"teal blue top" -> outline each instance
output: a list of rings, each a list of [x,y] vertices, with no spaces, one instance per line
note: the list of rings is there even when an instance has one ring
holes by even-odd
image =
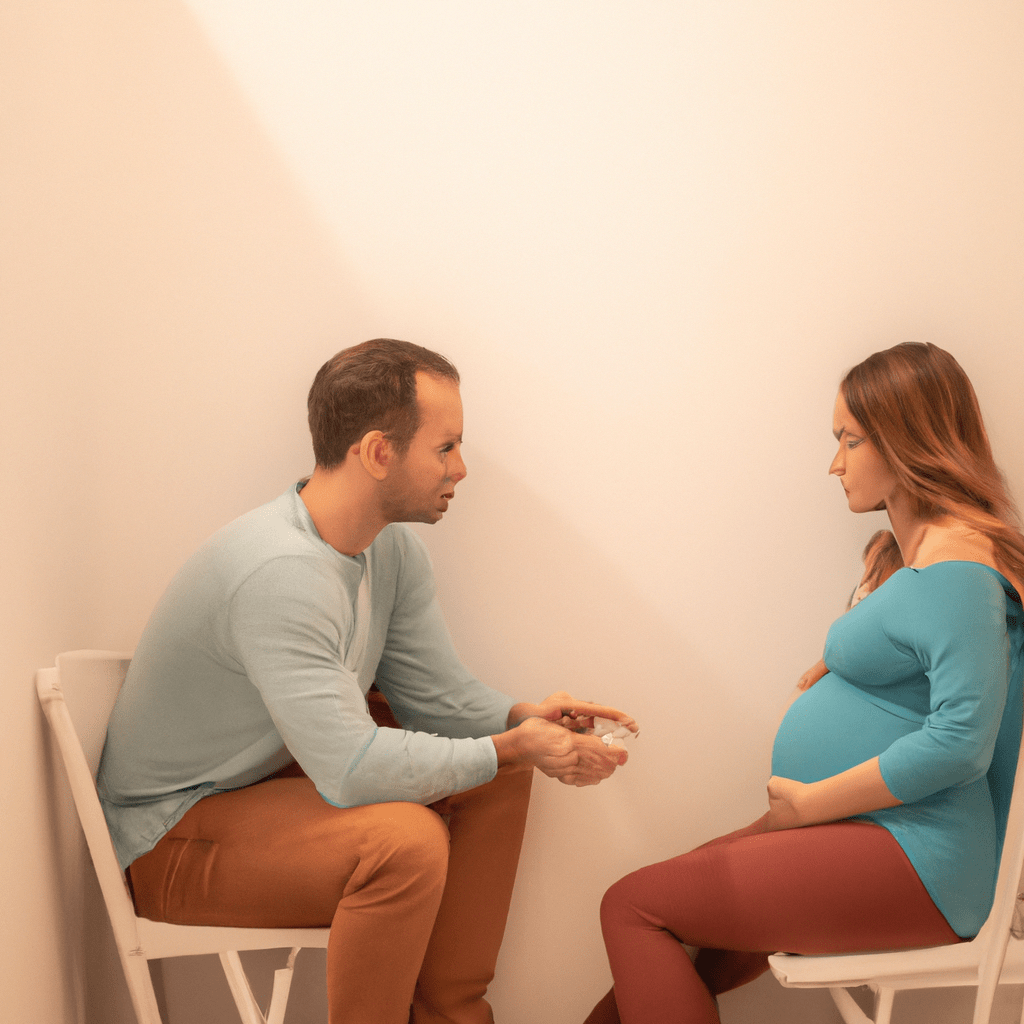
[[[775,738],[771,770],[775,775],[809,783],[826,778],[878,756],[883,780],[901,805],[860,816],[886,828],[901,845],[939,910],[960,937],[976,935],[991,907],[1022,731],[1022,673],[1024,669],[1024,619],[1019,595],[1001,574],[977,562],[947,561],[920,569],[902,568],[830,627],[824,657],[829,673],[796,700],[787,713]]]
[[[386,526],[364,553],[349,558],[321,540],[299,492],[300,485],[221,529],[178,572],[144,630],[110,721],[97,786],[122,867],[151,849],[191,806],[207,795],[256,782],[295,758],[328,803],[349,806],[397,800],[425,803],[489,782],[497,771],[497,754],[489,735],[504,731],[513,700],[476,680],[457,658],[436,600],[433,574],[425,548],[413,532],[401,525]],[[375,679],[405,730],[378,729],[367,712],[365,694]]]

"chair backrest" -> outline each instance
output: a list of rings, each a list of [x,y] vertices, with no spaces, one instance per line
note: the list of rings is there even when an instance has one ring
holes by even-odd
[[[130,662],[131,654],[101,651],[78,651],[58,656],[56,668],[40,669],[36,675],[37,694],[56,741],[69,783],[74,801],[119,947],[128,949],[137,944],[136,918],[123,873],[120,869],[96,790],[95,777],[105,738],[107,723]]]
[[[988,917],[973,942],[988,948],[983,955],[994,957],[998,965],[995,969],[997,976],[1003,960],[1017,903],[1017,896],[1024,870],[1024,748],[1018,756],[992,908]]]
[[[57,656],[58,688],[66,705],[75,734],[85,756],[91,777],[95,780],[109,719],[129,666],[132,655],[126,653],[89,650],[71,652]]]

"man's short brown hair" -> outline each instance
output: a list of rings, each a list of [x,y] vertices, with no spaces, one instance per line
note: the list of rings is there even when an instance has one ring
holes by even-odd
[[[416,373],[423,372],[459,384],[459,372],[446,357],[420,346],[399,340],[381,338],[368,341],[341,351],[325,363],[317,373],[308,395],[308,419],[316,462],[320,468],[333,469],[343,463],[349,451],[368,431],[381,430],[400,455],[407,450],[419,426],[416,384]]]

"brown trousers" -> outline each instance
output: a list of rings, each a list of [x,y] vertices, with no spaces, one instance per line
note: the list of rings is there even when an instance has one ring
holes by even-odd
[[[270,779],[245,788],[204,798],[149,852],[131,864],[130,877],[139,914],[148,918],[176,923],[256,927],[331,926],[326,969],[330,1024],[488,1024],[494,1019],[484,996],[493,975],[510,902],[528,808],[532,772],[502,772],[488,784],[426,806],[400,802],[341,809],[324,802],[308,778],[285,771]]]

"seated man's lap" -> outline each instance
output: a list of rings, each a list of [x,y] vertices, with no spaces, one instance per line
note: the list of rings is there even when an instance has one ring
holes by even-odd
[[[144,917],[176,923],[264,927],[310,927],[330,925],[341,900],[366,885],[377,874],[390,871],[432,887],[442,884],[447,864],[448,834],[442,819],[431,809],[404,801],[339,809],[325,802],[306,777],[276,777],[252,786],[207,797],[195,804],[152,850],[132,863],[129,873],[138,912]]]

